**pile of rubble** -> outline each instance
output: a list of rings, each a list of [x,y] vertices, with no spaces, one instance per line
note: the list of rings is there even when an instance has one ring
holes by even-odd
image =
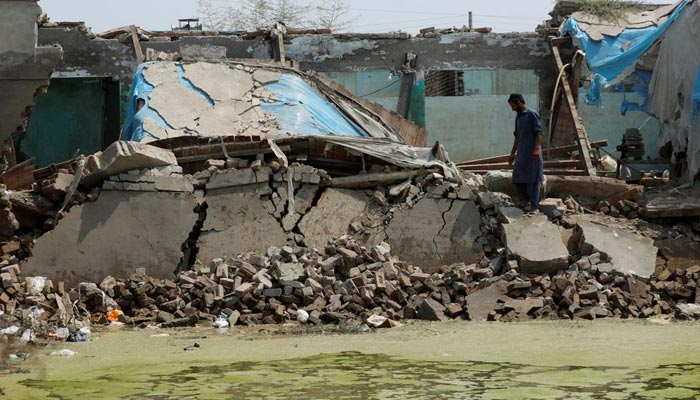
[[[614,217],[622,217],[630,219],[644,218],[646,215],[646,208],[638,202],[626,199],[612,203],[609,201],[603,201],[599,202],[596,208],[597,212]]]
[[[699,301],[700,266],[674,271],[667,269],[649,280],[613,272],[599,252],[580,259],[564,271],[536,275],[521,273],[516,261],[508,261],[504,250],[492,258],[485,257],[480,264],[443,266],[438,273],[428,274],[392,256],[390,246],[384,243],[368,249],[346,236],[327,246],[323,256],[313,249],[298,247],[271,247],[265,255],[250,253],[212,261],[209,265],[196,265],[192,270],[181,272],[177,280],[157,280],[136,272],[127,281],[107,277],[100,284],[84,283],[70,291],[47,280],[39,291],[31,277],[20,283],[18,265],[5,265],[1,271],[3,289],[0,300],[6,311],[0,318],[3,327],[21,324],[27,326],[36,325],[36,308],[44,310],[36,334],[45,333],[67,325],[71,320],[90,318],[92,323],[105,324],[110,311],[119,310],[121,322],[142,327],[158,324],[163,327],[191,326],[200,323],[207,325],[223,318],[231,325],[279,324],[298,319],[304,314],[303,322],[318,324],[337,323],[347,320],[360,320],[374,327],[390,327],[405,319],[439,320],[453,318],[511,321],[535,318],[558,319],[592,319],[605,317],[640,318],[668,315],[681,319],[700,318],[700,310],[693,304]]]

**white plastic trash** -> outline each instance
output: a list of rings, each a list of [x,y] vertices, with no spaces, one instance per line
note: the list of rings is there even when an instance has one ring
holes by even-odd
[[[36,337],[34,333],[34,332],[29,329],[28,329],[23,332],[21,339],[24,342],[34,342],[36,341]]]
[[[297,320],[298,321],[301,323],[305,323],[309,320],[309,316],[308,312],[302,309],[298,309],[296,314]]]
[[[76,353],[71,350],[67,349],[62,349],[64,350],[55,351],[51,353],[52,356],[67,357],[76,355]]]
[[[606,155],[601,158],[600,163],[601,166],[604,172],[616,172],[618,163],[611,157],[607,155]]]
[[[227,320],[221,319],[217,319],[213,324],[214,327],[217,328],[227,328],[229,327],[229,323]]]
[[[20,328],[16,326],[10,326],[10,327],[0,330],[0,334],[5,335],[15,335],[18,331],[19,333]]]
[[[32,296],[36,296],[40,295],[43,291],[46,283],[46,277],[37,276],[33,277],[27,277],[25,280],[27,293]]]
[[[56,334],[57,338],[61,340],[65,340],[70,336],[70,332],[68,328],[64,327],[56,329]]]

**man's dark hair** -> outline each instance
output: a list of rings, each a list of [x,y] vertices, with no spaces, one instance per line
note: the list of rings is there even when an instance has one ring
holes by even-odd
[[[525,104],[525,101],[522,95],[514,93],[513,95],[512,93],[507,101],[515,104],[520,104],[518,103]]]

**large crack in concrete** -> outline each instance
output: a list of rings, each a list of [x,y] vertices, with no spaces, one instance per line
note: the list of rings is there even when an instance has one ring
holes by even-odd
[[[434,253],[442,263],[443,257],[439,250],[439,246],[437,240],[446,227],[448,223],[445,217],[447,213],[449,213],[452,209],[456,200],[457,199],[452,199],[448,208],[448,209],[441,213],[441,217],[443,222],[442,226],[437,233],[433,238]]]
[[[197,257],[199,251],[198,242],[202,233],[202,230],[207,217],[207,213],[208,205],[204,199],[203,199],[201,203],[197,205],[193,211],[194,213],[198,214],[198,218],[188,236],[188,239],[183,243],[182,247],[183,255],[178,266],[176,273],[190,269],[195,265]]]

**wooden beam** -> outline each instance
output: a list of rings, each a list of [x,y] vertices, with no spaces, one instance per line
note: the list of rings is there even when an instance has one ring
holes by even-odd
[[[465,170],[500,170],[498,169],[509,170],[513,168],[507,163],[487,163],[485,164],[478,164],[462,165],[458,165],[459,168]],[[581,160],[562,160],[560,161],[544,161],[544,168],[572,168],[581,167]]]
[[[570,36],[566,36],[564,37],[556,37],[551,39],[551,44],[557,46],[558,46],[563,43],[571,43],[572,41],[572,37]]]
[[[582,123],[578,113],[575,100],[574,100],[568,76],[562,82],[566,101],[569,107],[572,119],[575,126],[577,143],[579,147],[579,152],[582,158],[584,164],[584,168],[588,175],[595,175],[596,171],[591,159],[590,154],[591,147],[585,128]],[[551,45],[552,50],[558,70],[561,71],[564,67],[559,49],[553,39]]]
[[[130,29],[133,45],[137,61],[139,65],[143,63],[145,58],[142,49],[139,38],[138,31],[135,25],[130,25],[129,29]]]
[[[586,172],[581,170],[545,170],[543,175],[552,176],[588,176]],[[470,170],[464,172],[468,172],[476,174],[485,174],[493,170]]]
[[[35,182],[34,177],[34,172],[36,165],[36,158],[31,158],[18,164],[17,164],[0,175],[0,182],[6,186],[8,190],[17,190],[30,187]]]
[[[273,41],[273,52],[275,57],[275,61],[286,63],[286,55],[284,43],[284,34],[286,33],[286,29],[281,23],[277,23],[275,27],[272,31]]]
[[[404,118],[408,117],[412,95],[412,91],[415,78],[415,72],[404,72],[401,85],[400,90],[399,98],[397,104],[397,113]]]
[[[477,164],[488,164],[508,161],[509,155],[501,155],[492,157],[473,160],[457,163],[458,166],[465,166]],[[578,150],[578,145],[571,145],[569,146],[565,146],[553,148],[549,149],[552,156],[556,156],[566,154]],[[592,148],[599,148],[604,147],[608,145],[608,140],[602,140],[591,143]]]

